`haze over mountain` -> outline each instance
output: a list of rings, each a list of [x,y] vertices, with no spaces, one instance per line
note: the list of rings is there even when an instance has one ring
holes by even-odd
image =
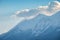
[[[21,11],[17,11],[15,15],[12,15],[12,17],[16,17],[19,18],[17,17],[23,18],[23,21],[17,24],[16,26],[6,33],[1,35],[0,38],[0,40],[60,40],[60,3],[57,1],[56,1],[49,3],[48,6],[39,6],[38,8],[32,9],[26,9]]]

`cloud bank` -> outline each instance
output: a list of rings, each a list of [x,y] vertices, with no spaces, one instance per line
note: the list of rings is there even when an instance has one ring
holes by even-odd
[[[54,1],[50,3],[49,2],[48,6],[39,6],[38,8],[32,9],[26,9],[19,11],[16,12],[15,17],[18,17],[27,19],[31,19],[36,17],[37,15],[42,14],[47,16],[51,16],[55,14],[56,12],[60,11],[60,2],[56,1]]]

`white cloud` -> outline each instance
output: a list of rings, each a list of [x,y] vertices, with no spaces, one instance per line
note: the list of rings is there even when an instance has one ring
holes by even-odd
[[[48,6],[44,6],[40,7],[40,14],[43,14],[47,16],[51,16],[55,14],[56,12],[60,11],[60,3],[57,1],[56,1],[49,3],[49,5]]]
[[[11,18],[15,19],[15,20],[20,18],[21,19],[27,19],[28,20],[33,18],[37,16],[39,11],[38,9],[25,9],[21,11],[17,11],[16,14],[11,16]]]
[[[30,10],[28,9],[23,9],[25,10],[17,11],[16,14],[19,14],[24,12],[28,12]]]
[[[47,16],[51,16],[55,14],[56,12],[60,11],[60,3],[58,1],[55,1],[50,3],[49,2],[48,6],[39,6],[38,8],[32,9],[25,9],[21,11],[17,11],[15,15],[15,17],[20,17],[21,18],[22,17],[26,19],[31,19],[38,15],[38,14],[42,14]]]

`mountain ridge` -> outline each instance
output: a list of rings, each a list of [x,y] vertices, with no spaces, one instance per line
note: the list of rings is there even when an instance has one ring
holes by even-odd
[[[58,33],[57,29],[60,28],[60,25],[59,24],[60,24],[60,20],[59,17],[60,17],[60,11],[53,15],[52,16],[39,15],[35,18],[30,20],[26,20],[20,23],[18,23],[18,25],[17,25],[8,32],[0,38],[3,38],[3,40],[36,40],[37,38],[38,40],[44,40],[44,39],[47,40],[48,39],[48,40],[57,40],[57,38],[55,39],[56,36],[59,38],[58,35],[60,32]],[[46,37],[45,37],[46,34]],[[54,35],[55,35],[55,38]],[[54,34],[54,33],[56,33]],[[51,36],[51,35],[53,35]],[[19,38],[19,37],[21,37]],[[23,38],[25,38],[23,39]],[[59,20],[58,19],[59,19]],[[26,28],[25,28],[26,27]],[[56,34],[56,35],[55,34]],[[18,37],[18,38],[17,38]],[[52,39],[51,39],[52,38]]]

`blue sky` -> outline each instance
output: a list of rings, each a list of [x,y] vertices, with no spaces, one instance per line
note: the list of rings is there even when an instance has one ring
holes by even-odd
[[[24,9],[29,8],[35,8],[41,5],[47,5],[48,3],[49,2],[54,0],[0,0],[0,16],[8,16],[14,14],[15,11]]]
[[[60,3],[60,0],[58,0],[59,1]]]
[[[11,27],[12,26],[8,26],[8,24],[11,24],[12,25],[16,23],[17,21],[13,19],[12,19],[8,17],[12,15],[15,14],[16,11],[21,10],[28,8],[30,9],[33,8],[38,8],[36,7],[40,6],[48,5],[48,3],[55,0],[0,0],[0,33],[4,32],[5,29],[5,31]]]

